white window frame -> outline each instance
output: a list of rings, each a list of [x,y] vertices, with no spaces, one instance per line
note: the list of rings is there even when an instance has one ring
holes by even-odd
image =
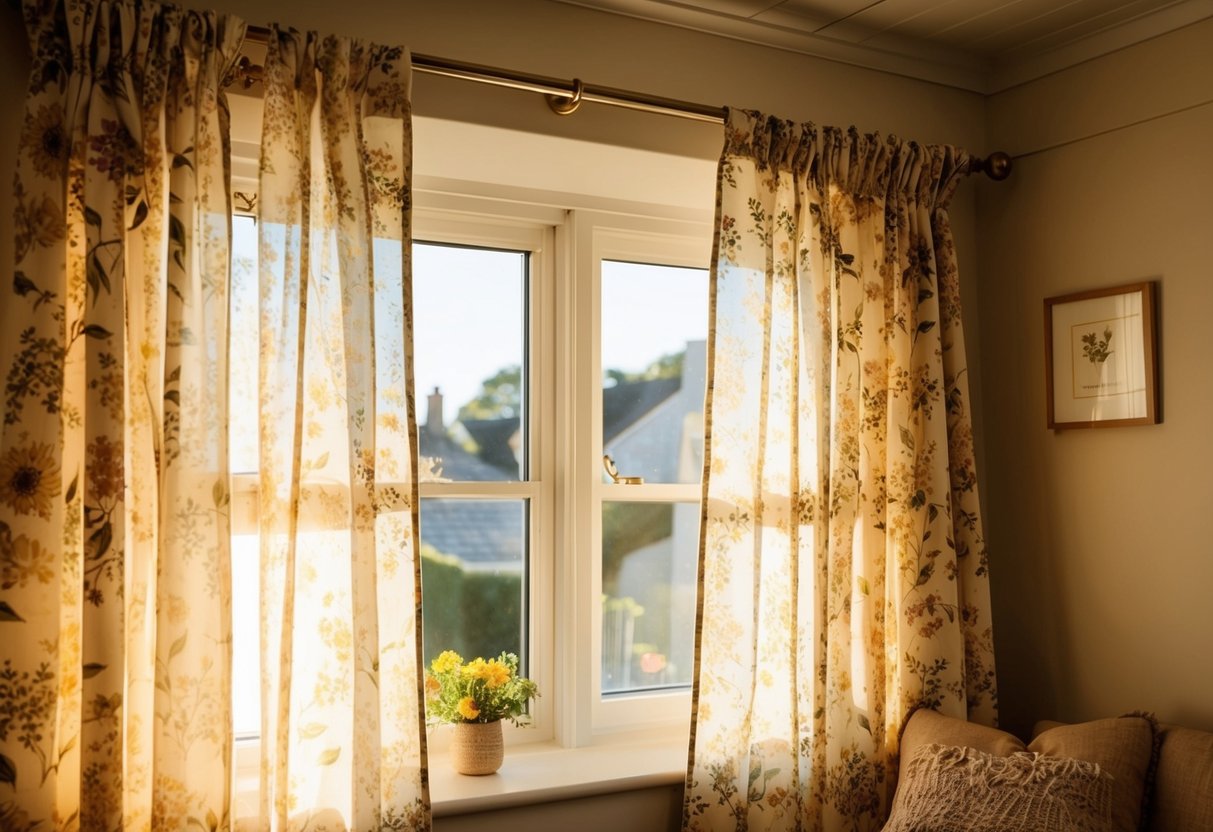
[[[553,691],[554,673],[551,641],[554,625],[552,610],[554,550],[553,525],[555,468],[554,437],[548,426],[554,421],[555,397],[555,359],[551,336],[554,315],[555,229],[564,212],[540,206],[509,206],[507,211],[498,203],[468,198],[452,199],[443,195],[417,194],[411,235],[414,243],[432,242],[529,253],[525,352],[527,388],[526,419],[527,428],[528,478],[524,481],[452,482],[420,482],[418,488],[420,499],[439,498],[528,500],[529,510],[524,571],[527,615],[526,673],[543,691]],[[532,703],[529,722],[523,726],[504,725],[506,742],[514,744],[548,741],[554,737],[554,698],[541,696]],[[451,732],[440,727],[429,731],[428,746],[436,754],[448,750]]]
[[[566,294],[557,301],[571,325],[564,333],[568,355],[573,356],[570,393],[561,403],[573,407],[561,450],[569,461],[569,487],[563,495],[562,514],[567,524],[564,541],[568,551],[587,554],[573,559],[560,584],[573,609],[556,611],[559,618],[572,624],[560,630],[569,636],[559,649],[565,687],[562,741],[569,746],[587,745],[606,735],[658,728],[689,730],[690,689],[601,694],[602,572],[602,505],[605,500],[699,503],[702,491],[700,483],[625,485],[602,482],[602,389],[600,296],[602,261],[615,260],[681,267],[706,268],[710,259],[711,229],[706,223],[663,216],[586,210],[571,211],[569,235],[573,279],[560,283]]]

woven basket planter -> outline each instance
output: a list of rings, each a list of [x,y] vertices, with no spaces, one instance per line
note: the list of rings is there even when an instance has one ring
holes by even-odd
[[[502,764],[504,756],[504,747],[502,729],[500,720],[486,723],[455,723],[450,752],[453,765],[457,772],[467,775],[487,775],[496,772]]]

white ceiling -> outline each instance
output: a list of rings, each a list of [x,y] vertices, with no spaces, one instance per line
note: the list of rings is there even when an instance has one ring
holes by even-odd
[[[561,0],[573,4],[614,12],[847,62],[987,93],[992,93],[1213,16],[1213,0],[678,0]]]

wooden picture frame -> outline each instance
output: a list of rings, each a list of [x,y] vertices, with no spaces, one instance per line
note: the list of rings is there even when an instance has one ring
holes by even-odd
[[[1159,423],[1156,310],[1156,282],[1144,282],[1112,288],[1095,290],[1049,298],[1044,301],[1047,404],[1047,423],[1051,430],[1155,424]]]

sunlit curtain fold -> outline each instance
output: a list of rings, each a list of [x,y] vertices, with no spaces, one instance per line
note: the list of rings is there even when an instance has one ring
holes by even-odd
[[[235,18],[149,2],[114,0],[26,0],[23,11],[30,37],[32,64],[14,182],[16,263],[0,301],[0,366],[5,384],[0,466],[0,619],[5,647],[0,675],[0,826],[6,830],[215,828],[226,823],[230,785],[230,629],[226,350],[230,221],[227,109],[221,86],[235,59],[245,25]]]
[[[729,111],[718,181],[718,214],[713,269],[699,631],[692,745],[685,804],[685,827],[692,830],[879,830],[891,799],[899,727],[910,710],[924,705],[958,717],[993,722],[996,705],[986,554],[979,514],[956,259],[946,207],[970,160],[959,150]]]
[[[420,603],[414,410],[410,387],[412,317],[408,262],[411,137],[409,94],[410,61],[403,49],[276,29],[270,35],[266,65],[260,189],[260,503],[263,677],[261,802],[259,828],[313,830],[421,829],[429,826],[419,656]]]

